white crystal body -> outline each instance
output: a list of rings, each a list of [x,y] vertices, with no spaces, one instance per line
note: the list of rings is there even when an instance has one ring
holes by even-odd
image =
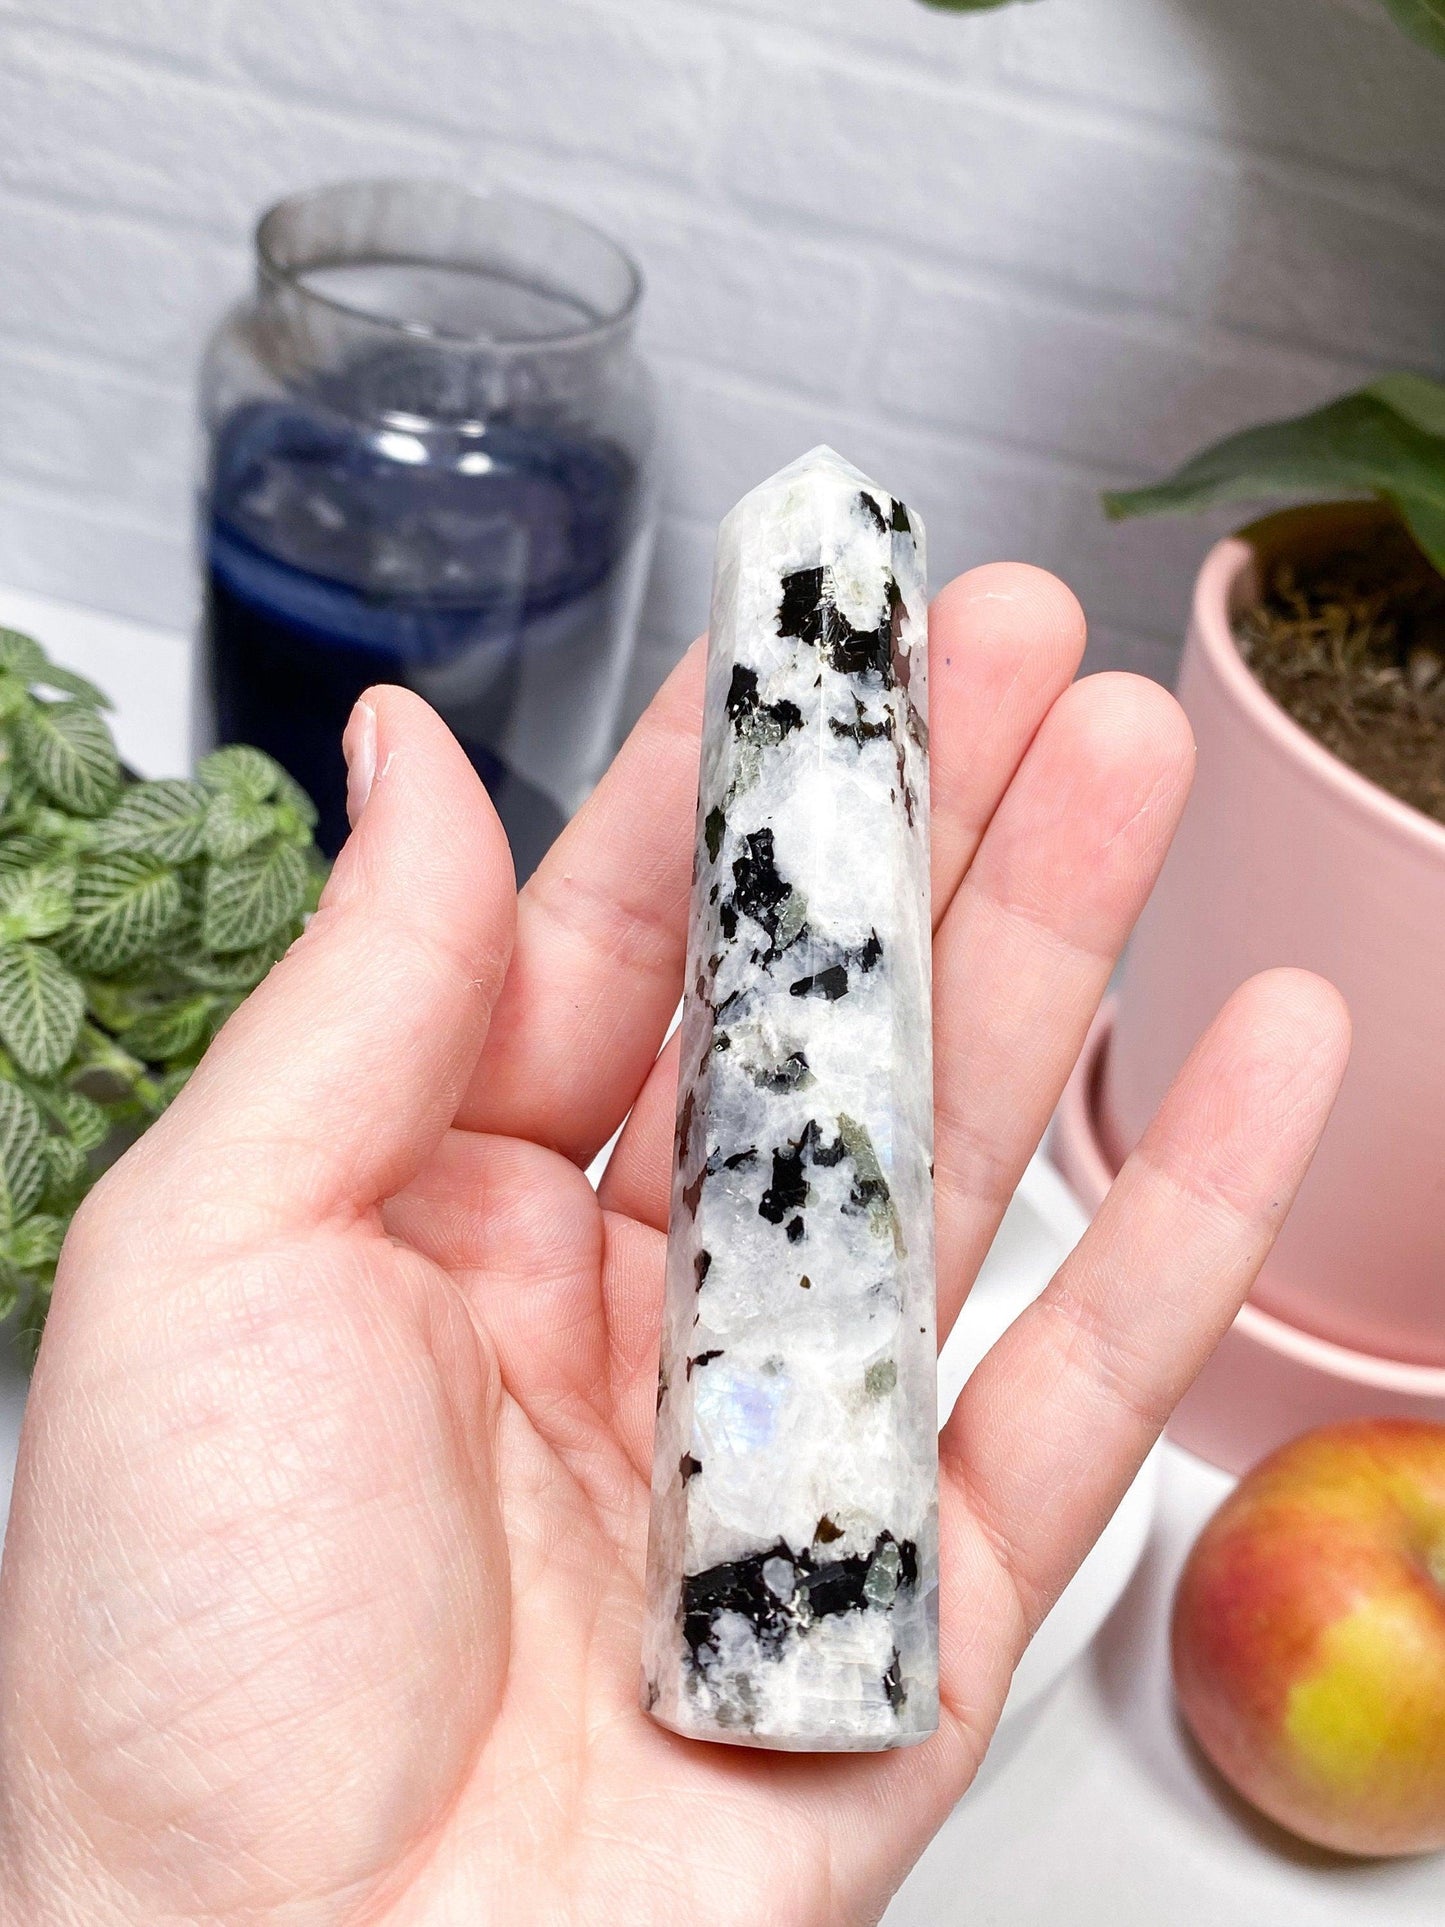
[[[698,1738],[794,1750],[876,1750],[924,1739],[937,1724],[937,1468],[925,577],[922,527],[908,510],[831,451],[821,448],[764,484],[736,506],[720,532],[710,643],[655,1455],[643,1702],[663,1724]]]

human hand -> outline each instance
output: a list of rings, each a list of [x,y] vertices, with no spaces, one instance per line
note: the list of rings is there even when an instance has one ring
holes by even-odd
[[[355,828],[309,930],[228,1026],[176,1104],[93,1193],[68,1239],[26,1418],[0,1590],[0,1918],[9,1923],[440,1927],[482,1921],[809,1927],[871,1921],[977,1769],[1022,1647],[1110,1514],[1171,1409],[1246,1294],[1312,1152],[1343,1067],[1347,1024],[1335,993],[1303,973],[1276,972],[1239,991],[1198,1049],[1077,1253],[975,1373],[942,1437],[942,1728],[929,1744],[891,1756],[798,1757],[695,1744],[660,1729],[638,1709],[639,1625],[677,1055],[660,1047],[682,984],[702,676],[695,648],[518,902],[501,827],[459,748],[415,696],[374,690],[347,731]],[[1135,677],[1073,678],[1084,637],[1074,598],[1040,571],[1001,565],[960,578],[935,603],[931,627],[940,1330],[946,1334],[1048,1117],[1171,835],[1189,782],[1190,733],[1171,697]],[[598,1198],[582,1173],[630,1110]]]

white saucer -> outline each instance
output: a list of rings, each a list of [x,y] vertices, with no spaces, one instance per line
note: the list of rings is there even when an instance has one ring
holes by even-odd
[[[940,1357],[940,1416],[948,1415],[966,1378],[993,1343],[1044,1289],[1057,1268],[1083,1235],[1088,1219],[1054,1167],[1041,1153],[1029,1166],[955,1328]],[[1017,1668],[1003,1717],[1006,1723],[1037,1702],[1088,1645],[1123,1592],[1138,1563],[1148,1537],[1157,1496],[1159,1451],[1157,1447],[1128,1491],[1108,1526],[1038,1631]]]

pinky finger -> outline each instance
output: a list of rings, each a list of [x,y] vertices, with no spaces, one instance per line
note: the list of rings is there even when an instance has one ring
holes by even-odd
[[[1280,970],[1255,978],[1237,992],[1196,1047],[1136,1152],[1130,1157],[1081,1244],[1045,1292],[984,1359],[963,1392],[940,1440],[945,1530],[957,1542],[981,1531],[1012,1585],[1026,1630],[1038,1624],[1113,1511],[1169,1417],[1250,1291],[1312,1158],[1344,1072],[1349,1042],[1349,1016],[1333,987],[1305,972]]]

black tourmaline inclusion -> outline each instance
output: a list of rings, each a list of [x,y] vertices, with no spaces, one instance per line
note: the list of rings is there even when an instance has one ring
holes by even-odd
[[[809,1189],[803,1170],[806,1139],[772,1151],[772,1182],[764,1192],[759,1207],[759,1215],[772,1224],[781,1224],[790,1214],[807,1204]]]
[[[874,497],[866,492],[860,492],[858,502],[863,512],[874,524],[880,533],[888,532],[889,524],[880,505]]]
[[[919,1567],[916,1545],[911,1541],[897,1542],[885,1531],[867,1555],[850,1554],[834,1560],[817,1560],[810,1550],[795,1552],[783,1541],[740,1560],[725,1563],[683,1578],[682,1601],[683,1636],[696,1666],[705,1664],[704,1652],[717,1653],[716,1622],[725,1613],[735,1613],[746,1621],[764,1653],[775,1656],[788,1636],[825,1617],[878,1608],[869,1598],[866,1587],[869,1571],[887,1548],[895,1548],[899,1592],[917,1585]]]
[[[758,675],[753,669],[738,664],[734,669],[725,707],[737,733],[759,735],[763,741],[775,744],[803,725],[802,711],[792,702],[785,698],[769,704],[760,701]]]
[[[776,933],[782,909],[792,895],[792,887],[779,873],[776,866],[774,832],[765,828],[745,836],[746,853],[733,862],[734,890],[732,900],[736,909],[749,915],[773,937]]]
[[[859,631],[837,610],[827,567],[795,571],[783,578],[779,618],[779,634],[820,649],[829,664],[842,673],[861,676],[875,674],[885,689],[894,684],[895,631],[901,625],[903,602],[894,577],[889,577],[889,604],[876,628]]]

